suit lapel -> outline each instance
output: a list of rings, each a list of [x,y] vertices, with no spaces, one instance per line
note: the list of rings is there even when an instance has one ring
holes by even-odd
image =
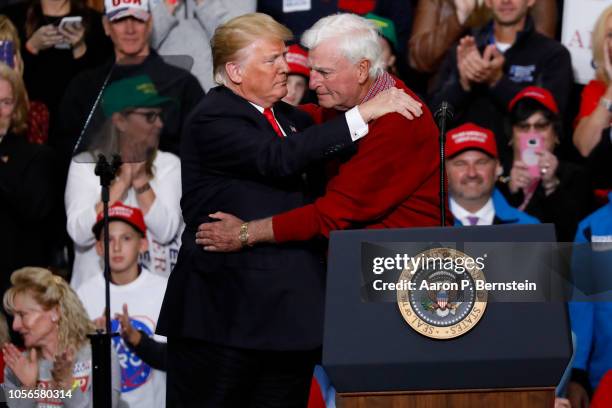
[[[275,107],[274,113],[277,120],[282,129],[285,133],[288,138],[293,134],[299,132],[294,122],[284,115],[281,109],[276,109]]]
[[[245,99],[237,95],[227,88],[223,86],[220,86],[214,89],[218,89],[222,99],[221,105],[231,107],[231,114],[237,115],[235,114],[243,115],[253,120],[261,130],[270,131],[275,135],[274,130],[262,113],[257,110],[258,109]]]
[[[272,126],[261,112],[258,111],[256,107],[243,98],[235,94],[229,89],[223,86],[218,87],[218,88],[223,97],[235,101],[237,100],[241,102],[238,106],[241,106],[242,113],[254,119],[258,125],[263,130],[270,131],[272,137],[278,137],[275,132]],[[283,108],[275,104],[274,109],[274,115],[277,121],[287,136],[298,132],[295,122],[289,118],[283,112]],[[236,109],[236,105],[231,103],[232,109]]]

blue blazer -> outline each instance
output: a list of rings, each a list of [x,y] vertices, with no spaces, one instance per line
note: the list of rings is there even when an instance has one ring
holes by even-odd
[[[288,136],[280,139],[262,114],[252,105],[223,86],[211,90],[194,110],[187,121],[181,144],[182,178],[182,194],[181,205],[186,226],[177,263],[170,277],[158,324],[158,334],[199,339],[226,346],[263,350],[306,350],[320,347],[322,339],[325,274],[323,254],[311,243],[294,243],[279,245],[260,245],[235,253],[208,253],[195,244],[195,233],[200,223],[209,221],[208,214],[221,211],[233,214],[246,221],[264,218],[302,206],[311,201],[302,175],[309,164],[316,163],[339,152],[354,149],[344,115],[323,125],[313,126],[308,115],[283,102],[274,105],[275,116]]]

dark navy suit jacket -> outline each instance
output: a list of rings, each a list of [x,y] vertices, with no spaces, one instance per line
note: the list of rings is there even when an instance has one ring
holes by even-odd
[[[262,114],[252,105],[225,87],[218,87],[211,90],[189,116],[182,139],[181,149],[183,194],[181,204],[186,227],[177,264],[170,277],[158,324],[158,334],[198,339],[226,346],[263,350],[306,350],[320,347],[322,339],[325,269],[322,255],[309,243],[295,243],[279,245],[258,245],[238,253],[208,253],[195,244],[195,233],[200,223],[209,221],[208,214],[221,211],[233,214],[246,221],[263,218],[304,205],[309,202],[302,175],[306,167],[353,146],[344,115],[323,125],[312,126],[308,115],[281,101],[274,106],[275,117],[289,136],[280,139]]]

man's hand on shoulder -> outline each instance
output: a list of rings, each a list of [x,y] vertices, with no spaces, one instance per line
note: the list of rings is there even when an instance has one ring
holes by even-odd
[[[363,103],[358,106],[359,112],[366,123],[379,118],[389,113],[397,112],[410,120],[423,115],[422,104],[401,89],[393,87],[379,93],[371,99]]]

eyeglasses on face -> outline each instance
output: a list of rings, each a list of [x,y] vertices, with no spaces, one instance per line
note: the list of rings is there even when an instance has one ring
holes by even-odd
[[[144,117],[146,122],[150,124],[154,124],[158,117],[163,123],[163,111],[145,111],[131,110],[124,113],[127,115],[131,114],[135,114],[140,115]]]
[[[524,122],[520,122],[514,125],[514,128],[522,132],[528,132],[528,131],[533,128],[536,132],[537,131],[541,132],[546,130],[551,126],[551,122],[549,121],[539,121],[534,123]]]

